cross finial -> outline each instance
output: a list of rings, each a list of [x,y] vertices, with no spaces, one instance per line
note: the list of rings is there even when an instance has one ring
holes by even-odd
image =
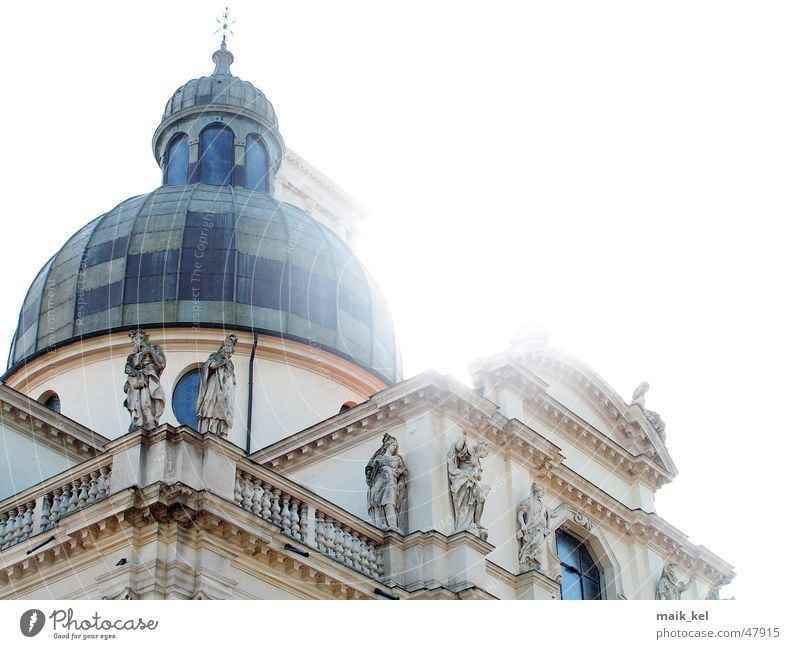
[[[215,34],[223,33],[222,34],[220,49],[225,51],[227,48],[227,40],[229,35],[233,36],[235,33],[230,28],[236,21],[229,16],[229,8],[225,7],[222,17],[215,19],[220,26],[215,32]]]

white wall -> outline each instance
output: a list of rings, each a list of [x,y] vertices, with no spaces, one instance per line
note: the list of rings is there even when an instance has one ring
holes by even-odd
[[[0,422],[0,500],[26,489],[71,467],[75,464],[58,452],[42,444],[37,444],[31,436],[14,430],[4,422]]]
[[[351,366],[354,374],[365,372],[336,357],[305,346],[308,358],[319,361],[302,366],[293,365],[289,354],[284,359],[272,349],[261,352],[261,340],[254,364],[253,407],[251,452],[337,414],[343,403],[348,401],[363,402],[374,390],[358,390],[339,381],[339,374],[330,367]],[[51,389],[60,396],[62,414],[111,439],[127,434],[131,416],[124,406],[125,360],[131,348],[118,342],[127,336],[114,336],[117,344],[104,351],[75,356],[75,349],[66,348],[37,359],[7,380],[9,386],[35,399]],[[159,423],[179,424],[172,407],[173,386],[188,370],[201,366],[212,352],[216,351],[225,337],[221,331],[192,345],[192,333],[170,330],[166,341],[152,337],[164,349],[168,362],[160,380],[166,395],[166,406]],[[233,358],[237,378],[235,420],[228,440],[244,449],[246,441],[250,344],[241,339]],[[39,364],[47,370],[36,371]],[[102,347],[100,338],[95,344]]]

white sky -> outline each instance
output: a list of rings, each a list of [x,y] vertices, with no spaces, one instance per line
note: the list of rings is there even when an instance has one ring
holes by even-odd
[[[466,380],[466,361],[503,350],[514,332],[531,321],[547,323],[553,344],[587,362],[627,399],[641,379],[651,382],[648,404],[666,419],[668,448],[682,473],[658,493],[657,509],[663,517],[735,566],[739,576],[722,594],[742,600],[788,595],[790,585],[780,567],[796,563],[787,525],[797,525],[788,500],[790,477],[796,469],[798,369],[800,362],[796,245],[800,162],[799,22],[796,3],[784,2],[396,2],[234,2],[233,72],[262,88],[276,108],[285,142],[373,211],[363,229],[359,252],[392,306],[408,377],[431,367]],[[210,73],[220,2],[20,3],[6,13],[2,158],[4,184],[1,269],[5,307],[0,315],[0,342],[10,342],[21,302],[38,269],[81,225],[130,196],[150,191],[161,182],[149,145],[167,99],[185,80]]]

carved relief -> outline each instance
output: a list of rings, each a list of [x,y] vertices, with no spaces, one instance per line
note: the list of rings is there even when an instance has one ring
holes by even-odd
[[[199,433],[215,433],[223,438],[227,437],[233,425],[235,389],[236,383],[233,363],[231,359],[237,339],[236,334],[231,334],[225,340],[217,352],[212,353],[202,367],[200,374],[200,383],[196,405],[196,409]]]
[[[402,457],[398,452],[397,439],[387,433],[383,438],[381,447],[375,452],[365,468],[365,473],[368,490],[367,496],[370,515],[375,525],[383,529],[404,533],[407,528],[406,500],[407,488],[407,468]]]
[[[577,524],[583,527],[587,530],[592,530],[592,524],[591,520],[586,515],[581,512],[576,512],[573,517],[573,521]]]
[[[694,575],[686,582],[681,581],[677,578],[676,571],[677,565],[673,563],[669,563],[664,565],[661,576],[656,587],[656,600],[680,600],[682,594],[691,586],[695,579]]]
[[[488,455],[488,444],[483,440],[479,440],[470,448],[467,441],[466,431],[462,431],[462,436],[450,447],[447,457],[447,466],[451,500],[453,508],[455,532],[467,530],[486,540],[489,532],[480,524],[484,504],[490,488],[481,485],[482,471],[481,459]]]
[[[154,430],[159,424],[159,419],[165,408],[165,394],[159,380],[166,364],[165,353],[160,346],[150,344],[149,336],[144,330],[136,330],[129,333],[134,350],[127,358],[125,367],[126,381],[124,387],[125,397],[124,404],[131,414],[129,432],[139,429]]]

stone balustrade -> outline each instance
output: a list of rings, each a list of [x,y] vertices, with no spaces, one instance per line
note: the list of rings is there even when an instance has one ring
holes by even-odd
[[[104,499],[110,494],[111,463],[107,460],[106,464],[100,466],[96,469],[88,470],[84,464],[63,473],[34,490],[28,490],[11,498],[0,504],[0,550],[4,550],[38,533],[54,528],[60,519],[86,506]]]
[[[380,578],[383,573],[381,545],[382,537],[364,524],[343,522],[349,516],[333,505],[276,476],[264,469],[262,473],[251,467],[237,469],[234,500],[237,505],[278,527],[284,535],[315,549],[337,561],[373,578]]]
[[[202,436],[191,430],[165,425],[145,435],[130,435],[110,443],[105,454],[83,463],[0,502],[0,550],[5,550],[29,538],[55,528],[61,520],[73,513],[132,487],[144,487],[159,482],[167,484],[181,483],[192,489],[206,490],[230,501],[274,526],[291,542],[316,551],[370,578],[381,579],[384,573],[384,534],[378,528],[271,470],[251,462],[229,444],[212,436]]]

